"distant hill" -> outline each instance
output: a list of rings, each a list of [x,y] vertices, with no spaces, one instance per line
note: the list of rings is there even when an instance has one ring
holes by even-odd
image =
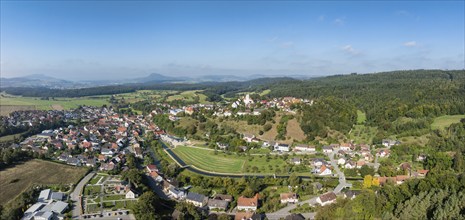
[[[72,88],[79,87],[79,83],[74,82],[56,78],[41,74],[36,74],[32,75],[29,75],[21,77],[7,78],[0,78],[0,85],[2,88],[13,87],[35,87],[58,88]]]

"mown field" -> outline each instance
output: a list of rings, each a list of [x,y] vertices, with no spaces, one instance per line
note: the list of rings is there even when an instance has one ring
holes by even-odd
[[[168,102],[176,100],[181,100],[189,102],[191,102],[195,101],[196,97],[200,101],[198,102],[203,104],[210,103],[206,101],[207,96],[199,92],[203,91],[201,90],[191,90],[189,91],[185,91],[178,94],[174,94],[167,97],[166,100]]]
[[[31,160],[24,163],[0,171],[0,187],[1,191],[0,196],[0,205],[6,204],[6,203],[14,198],[33,184],[75,184],[86,173],[87,169],[85,168],[69,166],[52,162],[39,160]]]
[[[275,173],[276,169],[283,170],[287,163],[280,157],[276,158],[272,155],[268,162],[265,156],[254,156],[249,160],[247,156],[240,156],[233,154],[229,155],[219,152],[216,156],[213,150],[179,146],[172,150],[187,164],[201,169],[214,172],[229,173]]]
[[[443,129],[449,127],[451,124],[460,122],[461,119],[465,118],[465,115],[444,115],[446,116],[442,116],[435,118],[431,126],[431,129],[435,130],[438,129]]]
[[[41,98],[33,97],[24,97],[10,96],[0,95],[0,115],[7,115],[13,111],[24,110],[50,110],[54,109],[56,110],[71,109],[76,108],[80,105],[96,106],[109,105],[108,97],[102,96],[94,97],[72,98],[49,98],[49,100],[42,100]]]

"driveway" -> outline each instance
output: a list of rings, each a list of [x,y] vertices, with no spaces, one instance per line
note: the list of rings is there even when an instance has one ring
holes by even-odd
[[[81,214],[82,214],[82,205],[81,192],[82,192],[85,185],[95,174],[95,172],[92,172],[88,174],[83,178],[81,180],[74,189],[72,193],[70,195],[71,200],[75,202],[74,204],[75,204],[72,211],[72,218],[75,219],[79,219]]]

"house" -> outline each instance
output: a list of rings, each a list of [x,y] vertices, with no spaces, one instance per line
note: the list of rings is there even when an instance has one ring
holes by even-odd
[[[318,203],[322,206],[324,206],[328,204],[334,203],[336,200],[336,194],[333,192],[329,192],[320,196],[316,199],[317,203]]]
[[[262,218],[260,214],[255,214],[257,213],[246,211],[248,212],[236,212],[234,220],[261,220]]]
[[[296,214],[295,213],[288,215],[283,219],[286,220],[305,220],[305,217],[300,214]]]
[[[329,153],[333,152],[333,147],[329,146],[323,146],[322,151],[323,149],[323,153]]]
[[[326,162],[324,159],[320,158],[315,158],[313,159],[312,160],[312,165],[316,167],[319,167],[327,163]]]
[[[291,161],[292,164],[299,165],[301,164],[301,159],[299,158],[292,158]]]
[[[153,164],[150,164],[146,166],[146,168],[149,173],[154,172],[158,172],[158,170],[157,166]]]
[[[79,166],[81,165],[81,163],[79,159],[74,157],[69,157],[71,158],[68,158],[66,162],[68,165]]]
[[[171,184],[170,186],[167,190],[168,194],[169,195],[174,198],[176,199],[180,199],[185,197],[185,193],[184,192],[179,190],[173,186]],[[165,180],[164,182],[166,182]]]
[[[338,159],[337,162],[338,165],[344,165],[346,163],[346,159],[341,157],[341,158]]]
[[[227,202],[232,202],[233,197],[230,195],[220,194],[216,194],[213,198],[213,199],[220,200],[229,201]]]
[[[255,137],[254,135],[248,134],[244,134],[244,137],[243,138],[246,142],[251,143]]]
[[[186,202],[191,203],[195,206],[198,207],[202,207],[204,206],[207,199],[204,195],[191,192],[189,192],[186,197]]]
[[[422,154],[418,155],[419,156],[415,159],[418,161],[424,161],[425,160],[427,156],[425,154]]]
[[[352,144],[348,143],[342,143],[339,147],[341,150],[346,151],[351,151],[352,147]]]
[[[383,158],[384,157],[389,157],[390,153],[391,152],[387,149],[382,149],[378,151],[378,153],[379,157]]]
[[[238,198],[237,205],[237,210],[243,210],[256,211],[258,206],[258,192],[253,198],[249,198],[242,196]]]
[[[366,162],[364,160],[360,160],[356,162],[356,168],[360,168],[364,165],[366,165]]]
[[[344,193],[344,198],[348,198],[352,200],[353,199],[362,192],[359,190],[348,190],[348,191]]]
[[[331,175],[332,173],[331,169],[328,168],[324,165],[322,165],[319,170],[318,175],[322,176],[327,175]]]
[[[397,140],[383,139],[382,141],[382,145],[389,148],[396,145],[400,144],[401,142]]]
[[[280,196],[280,200],[282,204],[287,203],[297,203],[298,201],[298,197],[296,193],[289,192],[291,193],[281,193]]]
[[[352,169],[356,168],[356,163],[352,161],[348,161],[344,166],[345,169]]]
[[[138,193],[132,189],[130,188],[128,188],[126,193],[125,196],[126,199],[134,199],[138,197]]]
[[[409,176],[405,175],[397,175],[399,176],[391,177],[378,177],[380,185],[382,186],[389,182],[394,183],[392,184],[397,184],[397,185],[401,184],[406,180],[410,178]]]
[[[429,171],[430,170],[417,170],[417,173],[419,177],[425,177]]]
[[[210,199],[209,198],[207,205],[210,210],[222,210],[222,211],[226,210],[229,204],[229,202],[224,200]]]
[[[289,150],[289,145],[280,143],[278,145],[277,143],[274,147],[274,151],[287,152],[289,152],[290,148]]]
[[[218,142],[216,143],[218,147],[219,148],[223,150],[227,149],[229,146],[229,144],[221,143]]]
[[[296,146],[295,146],[294,150],[296,151],[308,153],[314,153],[316,152],[316,148],[313,146],[309,146],[304,144],[300,144]]]

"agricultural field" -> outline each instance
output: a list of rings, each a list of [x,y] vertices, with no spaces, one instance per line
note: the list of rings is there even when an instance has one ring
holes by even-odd
[[[87,168],[75,167],[42,160],[31,160],[24,163],[0,171],[0,186],[2,193],[0,193],[0,205],[4,205],[9,201],[13,199],[22,192],[34,184],[76,184],[83,175],[87,172]]]
[[[191,90],[189,91],[185,91],[178,94],[174,94],[167,97],[166,100],[168,102],[176,100],[181,100],[189,102],[191,102],[195,101],[196,98],[198,98],[200,104],[201,103],[203,104],[210,103],[206,101],[207,96],[199,92],[202,92],[202,90]]]
[[[125,93],[117,94],[114,95],[115,99],[119,100],[123,100],[127,102],[128,103],[133,103],[141,101],[150,100],[157,101],[161,101],[168,96],[169,96],[178,92],[177,91],[167,90],[137,90],[139,91],[129,93]],[[109,94],[108,96],[104,97],[110,98]]]
[[[7,115],[13,111],[24,110],[56,110],[71,109],[76,108],[80,105],[96,106],[109,105],[108,97],[104,96],[97,96],[77,98],[50,98],[47,100],[36,97],[28,97],[10,96],[2,94],[0,97],[0,115]]]
[[[229,155],[219,152],[216,156],[213,150],[181,146],[179,146],[172,150],[178,156],[188,165],[193,165],[198,168],[208,171],[224,173],[275,173],[275,169],[283,170],[287,163],[280,157],[271,156],[268,162],[265,155],[257,156],[258,155],[251,156],[250,161],[247,156],[240,156],[233,154]]]
[[[431,129],[435,130],[440,129],[444,129],[450,126],[451,124],[460,122],[461,119],[465,118],[465,115],[444,115],[446,116],[442,116],[435,118],[431,126]]]

